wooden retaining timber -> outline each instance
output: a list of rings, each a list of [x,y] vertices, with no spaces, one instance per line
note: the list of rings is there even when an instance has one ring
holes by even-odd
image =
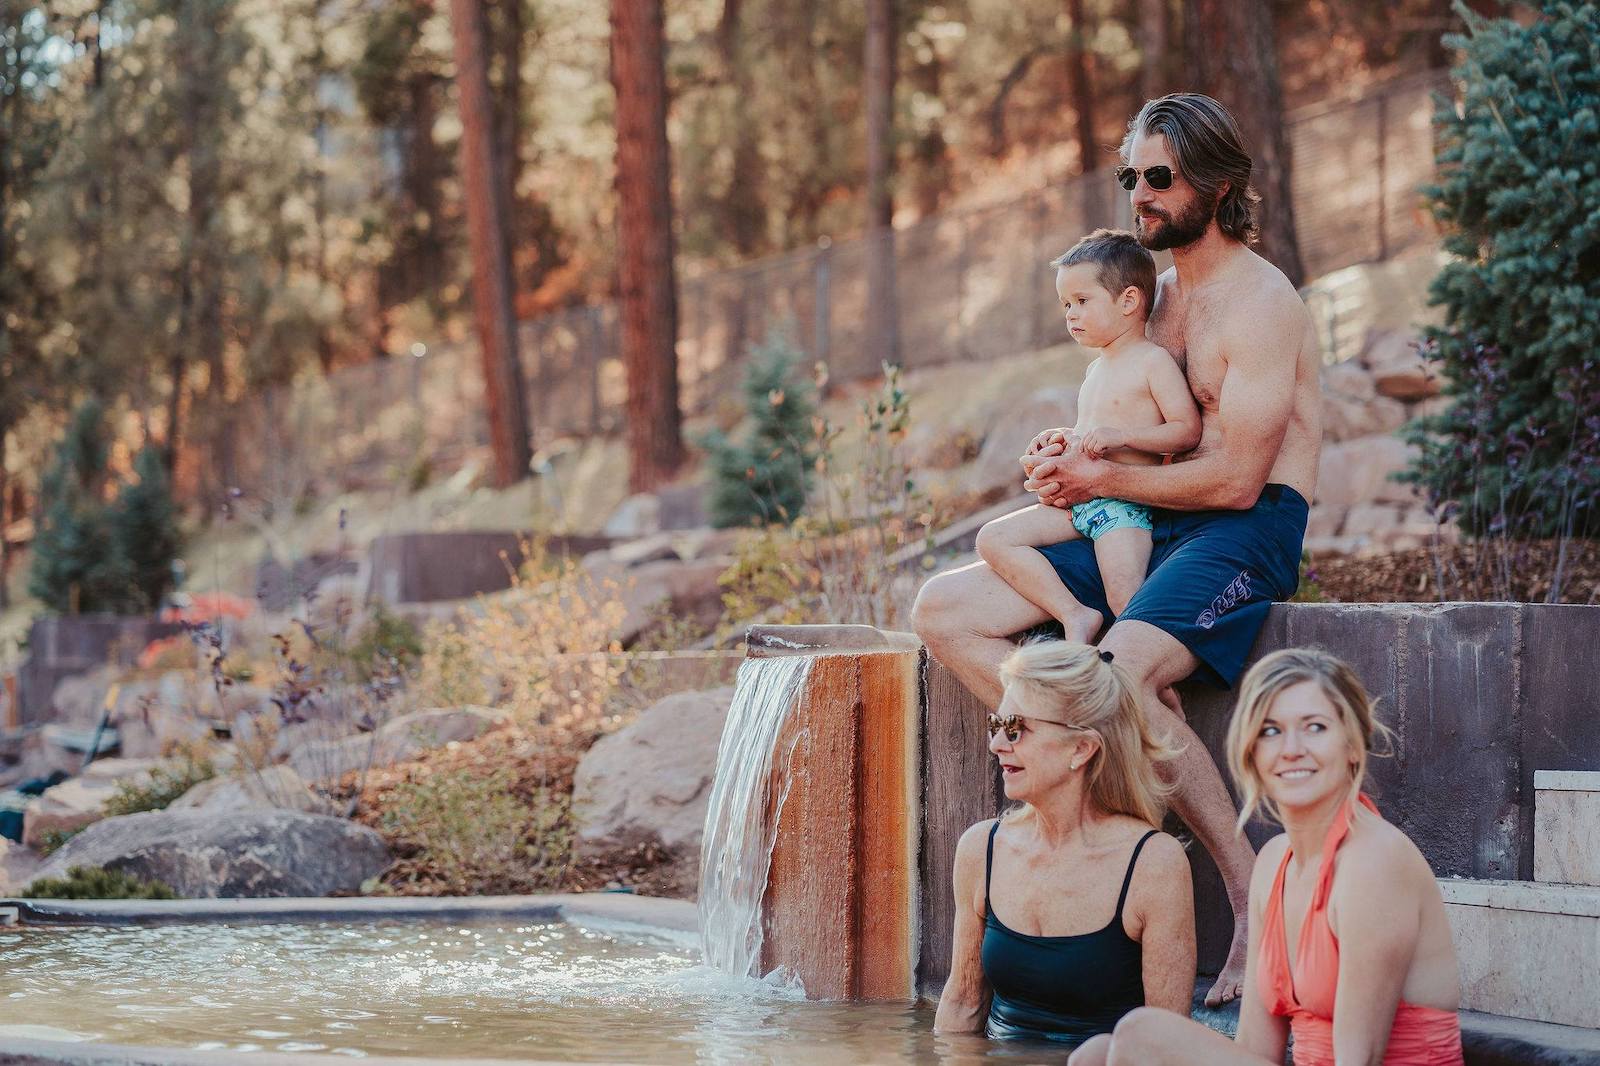
[[[800,638],[760,652],[753,637],[751,654],[800,653],[815,656],[810,675],[779,742],[769,803],[769,817],[785,790],[763,907],[764,933],[762,972],[784,967],[799,977],[810,999],[901,1000],[915,999],[919,871],[921,676],[922,652],[914,640],[886,633],[891,650],[819,649],[819,627],[784,627],[781,631]]]

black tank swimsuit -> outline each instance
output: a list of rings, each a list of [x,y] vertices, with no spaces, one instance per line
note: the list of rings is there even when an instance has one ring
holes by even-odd
[[[1077,1043],[1101,1033],[1110,1033],[1123,1015],[1144,1004],[1141,945],[1127,936],[1123,926],[1123,909],[1139,853],[1156,830],[1144,834],[1133,851],[1111,922],[1098,931],[1074,936],[1032,936],[1009,929],[997,918],[989,901],[994,837],[999,825],[998,820],[989,834],[985,878],[985,929],[981,951],[982,968],[993,993],[985,1032],[991,1038],[1025,1038]]]

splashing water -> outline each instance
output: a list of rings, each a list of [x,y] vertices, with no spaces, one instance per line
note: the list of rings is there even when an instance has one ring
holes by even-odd
[[[698,898],[702,953],[705,964],[741,977],[756,976],[762,945],[761,902],[765,892],[778,819],[788,788],[787,764],[797,736],[779,753],[778,740],[811,665],[809,655],[746,659],[739,669],[734,697],[721,739],[704,834]],[[768,789],[775,763],[783,772],[783,786],[768,822]]]

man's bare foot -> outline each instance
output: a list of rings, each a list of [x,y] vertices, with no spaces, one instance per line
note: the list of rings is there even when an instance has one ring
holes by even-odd
[[[1241,997],[1247,959],[1247,926],[1243,917],[1236,919],[1234,934],[1227,960],[1221,972],[1205,997],[1206,1007],[1218,1007]]]
[[[1099,612],[1086,606],[1080,606],[1074,611],[1067,612],[1058,618],[1063,627],[1065,641],[1092,645],[1104,624],[1104,619]]]

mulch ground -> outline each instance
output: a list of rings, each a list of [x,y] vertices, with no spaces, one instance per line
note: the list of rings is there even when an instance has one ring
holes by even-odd
[[[1482,601],[1547,602],[1561,551],[1556,541],[1456,544],[1358,556],[1319,555],[1313,558],[1306,575],[1325,599],[1341,602],[1403,602]],[[1561,567],[1561,590],[1554,602],[1577,604],[1600,603],[1600,541],[1568,541]]]

